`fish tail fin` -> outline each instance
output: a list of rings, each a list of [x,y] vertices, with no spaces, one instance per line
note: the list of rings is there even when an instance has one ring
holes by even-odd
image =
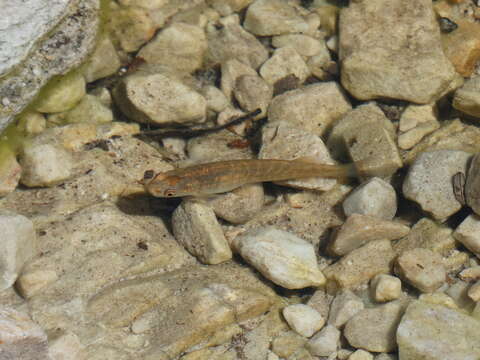
[[[305,163],[309,163],[318,168],[320,173],[321,173],[321,177],[330,178],[342,178],[346,179],[348,178],[357,177],[359,172],[358,171],[356,164],[352,163],[348,164],[327,164],[320,162],[317,158],[309,156],[304,157],[296,158],[296,161],[300,161]]]

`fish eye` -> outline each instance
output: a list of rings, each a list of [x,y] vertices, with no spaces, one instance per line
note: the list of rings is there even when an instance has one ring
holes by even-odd
[[[164,191],[164,196],[167,197],[172,197],[176,195],[176,193],[175,189],[168,189]]]

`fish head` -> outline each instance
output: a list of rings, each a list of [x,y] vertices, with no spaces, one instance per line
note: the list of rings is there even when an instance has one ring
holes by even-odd
[[[191,195],[190,188],[185,182],[183,178],[177,175],[174,170],[166,172],[154,174],[150,179],[144,177],[144,187],[146,192],[156,197],[162,197],[166,198],[175,197],[182,197]]]

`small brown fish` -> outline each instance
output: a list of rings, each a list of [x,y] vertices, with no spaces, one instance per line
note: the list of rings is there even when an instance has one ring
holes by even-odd
[[[301,158],[296,160],[278,160],[268,159],[258,160],[254,159],[222,161],[196,165],[184,168],[180,168],[157,174],[152,178],[145,181],[145,190],[150,194],[156,197],[178,197],[191,196],[198,197],[227,192],[246,184],[274,181],[281,181],[313,177],[336,178],[343,178],[356,176],[356,168],[354,164],[344,165],[334,165],[322,164],[310,159]]]

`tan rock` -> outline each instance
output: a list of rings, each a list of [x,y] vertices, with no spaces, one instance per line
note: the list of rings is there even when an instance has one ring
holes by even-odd
[[[480,256],[480,238],[478,230],[480,226],[480,219],[478,215],[471,214],[455,229],[455,231],[453,234],[454,238],[463,244],[467,248],[475,254],[475,255]]]
[[[390,275],[384,274],[378,274],[372,281],[370,285],[373,291],[375,301],[380,302],[385,302],[398,299],[402,293],[401,288],[401,281],[396,277]]]
[[[221,89],[227,98],[227,99],[231,100],[233,97],[233,92],[235,88],[237,81],[240,77],[245,75],[254,76],[258,76],[255,70],[249,66],[246,65],[235,59],[230,59],[222,63],[221,70],[222,75],[221,78]]]
[[[468,295],[473,301],[478,302],[480,301],[480,281],[478,281],[472,285],[468,291]]]
[[[466,81],[464,85],[455,91],[455,93],[452,104],[454,108],[474,117],[480,117],[480,97],[479,93],[480,89],[480,76],[476,76]]]
[[[307,340],[302,336],[292,331],[288,331],[273,339],[271,347],[272,351],[277,355],[282,358],[287,358],[295,352],[305,344]]]
[[[267,109],[273,96],[273,87],[266,82],[260,76],[245,75],[237,78],[234,89],[234,96],[243,110],[249,112],[253,111],[257,109],[261,109],[261,113],[256,117],[258,118],[265,117]]]
[[[121,61],[109,36],[103,35],[97,42],[96,48],[82,69],[83,74],[87,83],[115,74],[121,65]]]
[[[0,162],[0,197],[5,196],[15,190],[20,180],[22,170],[20,164],[18,163],[14,152],[7,148],[2,149],[2,158]]]
[[[309,68],[299,53],[291,46],[286,46],[275,50],[273,54],[261,67],[259,71],[260,74],[265,81],[271,85],[273,85],[278,81],[290,75],[292,75],[296,77],[300,83],[303,83],[311,73]]]

